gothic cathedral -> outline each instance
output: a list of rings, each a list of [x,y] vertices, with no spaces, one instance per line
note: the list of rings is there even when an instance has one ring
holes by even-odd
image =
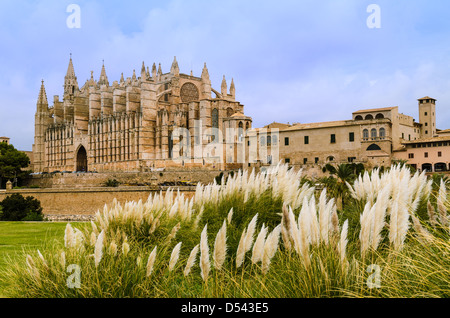
[[[34,172],[73,171],[95,171],[99,172],[112,171],[150,171],[154,169],[184,168],[189,169],[225,169],[231,165],[235,168],[239,166],[239,149],[242,149],[242,130],[251,128],[252,119],[244,115],[244,106],[235,100],[235,85],[232,79],[229,90],[224,76],[220,92],[212,88],[206,62],[200,77],[180,73],[178,63],[175,57],[169,73],[163,73],[160,64],[157,70],[155,63],[150,71],[143,62],[139,78],[134,70],[132,76],[125,79],[122,74],[121,79],[110,84],[103,64],[98,82],[92,75],[80,89],[78,83],[71,57],[64,83],[64,94],[62,102],[56,94],[53,100],[53,105],[49,107],[43,80],[39,94],[35,119],[35,141],[33,146],[34,164]],[[230,136],[230,131],[238,131]]]

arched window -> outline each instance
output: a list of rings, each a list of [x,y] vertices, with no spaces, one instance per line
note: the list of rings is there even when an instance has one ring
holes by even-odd
[[[386,132],[385,128],[380,128],[379,131],[379,136],[384,138],[385,136],[386,138]]]
[[[265,146],[266,144],[266,138],[263,136],[261,136],[260,139],[260,144],[261,146]]]
[[[377,114],[375,118],[378,119],[384,119],[384,115],[380,113],[378,114]]]
[[[373,118],[374,117],[370,114],[368,114],[367,116],[366,114],[365,120],[372,120]]]
[[[249,130],[250,126],[249,122],[247,122],[246,125],[246,130]]]
[[[218,130],[219,126],[219,113],[217,109],[213,109],[212,112],[212,126],[213,128],[217,128]]]
[[[355,120],[363,120],[363,117],[361,115],[357,115],[355,118]]]
[[[272,140],[271,136],[267,136],[267,145],[270,146],[271,146],[272,142]]]
[[[378,145],[374,144],[370,145],[367,149],[367,151],[370,151],[381,150],[381,149]]]
[[[377,131],[374,127],[372,130],[371,128],[371,138],[376,138],[377,136]]]
[[[369,137],[369,133],[368,129],[364,129],[363,132],[363,139],[368,139]]]
[[[330,162],[336,161],[334,160],[336,159],[332,156],[328,156],[330,157],[327,157],[327,161]]]
[[[242,141],[244,131],[243,133],[243,122],[239,122],[238,129],[238,140],[241,141]]]

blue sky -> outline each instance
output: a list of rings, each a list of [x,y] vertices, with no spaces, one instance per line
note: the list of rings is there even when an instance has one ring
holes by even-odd
[[[21,150],[31,150],[34,139],[34,118],[41,79],[44,79],[49,102],[56,95],[62,96],[64,77],[71,52],[80,87],[90,77],[91,69],[98,80],[103,59],[110,82],[118,80],[123,71],[125,77],[131,76],[134,68],[139,71],[143,60],[150,67],[154,62],[162,64],[163,72],[168,72],[174,56],[178,59],[181,72],[200,76],[203,63],[207,63],[213,86],[219,90],[223,74],[229,82],[234,78],[237,98],[245,107],[245,113],[253,118],[253,127],[260,127],[274,121],[303,123],[350,119],[353,111],[366,108],[399,106],[401,112],[412,116],[418,120],[417,99],[428,95],[437,99],[437,125],[440,130],[450,128],[450,20],[447,15],[450,5],[447,0],[369,0],[281,0],[275,1],[253,0],[207,0],[125,1],[1,0],[0,5],[0,135],[10,137],[13,144]],[[78,4],[81,10],[81,28],[68,28],[66,21],[71,13],[65,11],[70,4]],[[366,8],[371,4],[377,4],[381,10],[381,28],[369,29],[366,22],[370,15]]]

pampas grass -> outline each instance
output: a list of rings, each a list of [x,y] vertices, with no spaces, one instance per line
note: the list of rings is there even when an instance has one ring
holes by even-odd
[[[169,262],[169,268],[168,266],[169,271],[173,271],[177,262],[179,258],[182,242],[179,242],[174,248],[171,254]]]
[[[245,170],[223,179],[221,184],[197,185],[195,194],[189,199],[175,189],[150,195],[147,200],[135,202],[113,202],[97,212],[94,220],[81,231],[67,223],[63,241],[49,249],[27,252],[24,261],[7,269],[10,282],[7,295],[29,297],[198,297],[324,297],[344,296],[415,295],[408,280],[420,282],[416,289],[438,295],[450,295],[446,278],[439,273],[446,273],[449,233],[438,225],[448,219],[448,194],[441,181],[439,191],[431,192],[431,184],[424,174],[412,173],[404,167],[395,166],[381,173],[378,169],[360,175],[353,184],[347,184],[351,194],[343,210],[337,210],[335,198],[330,197],[326,189],[318,191],[307,182],[301,183],[302,172],[288,169],[287,165],[278,165],[263,173]],[[367,264],[379,264],[383,269],[383,288],[385,280],[389,289],[369,290],[365,284],[367,277]],[[82,288],[67,289],[67,264],[76,264],[82,271]],[[212,254],[208,241],[208,228],[212,239]],[[248,252],[251,252],[247,266],[243,266]],[[405,292],[394,284],[406,284]],[[428,277],[433,284],[425,285]],[[176,269],[184,265],[183,271]]]
[[[197,255],[198,254],[200,245],[198,243],[191,251],[191,252],[187,261],[186,267],[185,267],[184,271],[184,275],[185,277],[188,276],[192,268],[195,264]]]
[[[209,249],[207,237],[207,226],[206,224],[201,234],[200,247],[200,263],[201,275],[202,279],[206,282],[208,280],[208,276],[211,268],[210,261]]]
[[[226,241],[227,239],[226,233],[227,225],[226,221],[224,221],[222,226],[217,235],[215,240],[214,249],[213,260],[214,258],[214,266],[217,270],[221,270],[225,260],[227,249]]]
[[[102,230],[97,239],[94,250],[94,255],[95,267],[98,267],[103,255],[103,246],[105,234],[104,230]]]
[[[148,277],[152,274],[156,258],[157,250],[157,246],[155,246],[155,247],[150,254],[147,262],[146,269],[146,277]]]

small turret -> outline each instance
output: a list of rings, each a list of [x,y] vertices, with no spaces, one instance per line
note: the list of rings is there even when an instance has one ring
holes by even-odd
[[[226,98],[227,94],[228,94],[226,78],[225,79],[225,75],[224,74],[221,86],[221,93],[223,98]]]
[[[174,57],[174,60],[171,67],[171,71],[170,71],[172,75],[178,76],[179,74],[179,68],[178,63],[176,59],[176,57]]]
[[[37,110],[38,112],[47,111],[48,109],[48,102],[45,88],[44,84],[44,80],[42,80],[38,98],[37,103]]]
[[[156,80],[157,72],[156,65],[157,64],[153,63],[152,70],[152,77],[155,81]]]
[[[210,80],[209,75],[208,69],[206,63],[204,63],[204,67],[202,71],[201,77],[204,81],[208,81]]]
[[[235,98],[235,87],[234,80],[233,77],[230,85],[230,94],[234,100]]]
[[[98,83],[100,85],[104,85],[109,86],[109,83],[108,78],[106,74],[104,62],[103,63],[100,76]]]

